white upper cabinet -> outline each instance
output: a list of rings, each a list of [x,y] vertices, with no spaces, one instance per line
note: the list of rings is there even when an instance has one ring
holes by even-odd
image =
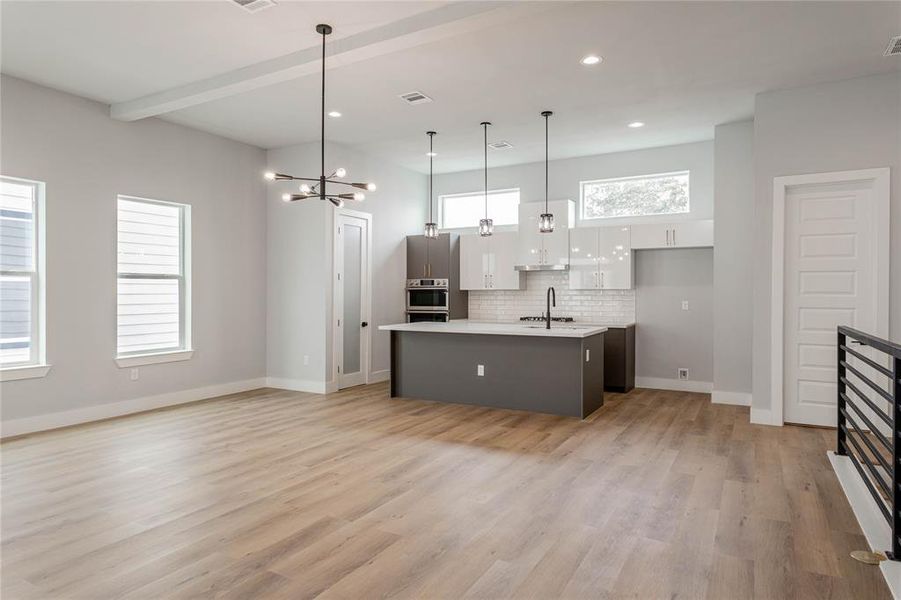
[[[711,247],[714,245],[713,230],[713,220],[696,220],[692,221],[682,221],[674,223],[662,223],[631,225],[631,248],[636,249]]]
[[[461,290],[505,289],[510,290],[522,289],[521,274],[514,269],[517,247],[517,232],[499,232],[489,236],[483,237],[476,234],[460,236],[460,245]]]
[[[570,260],[569,283],[570,289],[631,289],[633,284],[633,268],[629,228],[620,226],[596,227],[575,228],[570,231]]]
[[[539,233],[538,222],[539,216],[546,211],[544,202],[523,203],[519,205],[518,246],[517,260],[516,264],[521,267],[530,267],[536,270],[556,268],[563,268],[570,263],[569,251],[570,247],[569,233],[575,222],[575,204],[569,200],[556,200],[548,203],[548,210],[554,215],[555,229],[552,233]]]

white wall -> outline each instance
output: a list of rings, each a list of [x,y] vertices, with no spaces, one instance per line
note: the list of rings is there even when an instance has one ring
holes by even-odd
[[[780,91],[757,94],[755,108],[755,193],[754,254],[761,258],[755,261],[753,303],[753,391],[752,420],[766,421],[771,407],[770,382],[770,365],[772,341],[770,334],[771,257],[773,178],[779,176],[881,167],[892,168],[891,195],[891,239],[890,326],[892,340],[901,340],[901,72]]]
[[[753,120],[720,125],[715,128],[715,193],[714,304],[713,350],[714,354],[714,401],[750,404],[752,369],[753,294],[752,287],[754,260],[753,245],[754,195],[754,177]]]
[[[2,76],[2,175],[46,181],[47,315],[47,359],[53,368],[45,378],[0,383],[4,429],[10,421],[69,411],[87,410],[96,417],[110,414],[92,407],[169,393],[261,378],[265,376],[265,234],[264,189],[260,178],[266,154],[260,149],[154,119],[128,123],[110,120],[107,106],[12,78]],[[130,382],[128,370],[116,366],[116,198],[119,193],[190,204],[192,208],[193,339],[196,352],[190,361],[140,367],[140,380]]]
[[[332,380],[331,340],[334,209],[332,205],[314,199],[286,204],[279,199],[282,193],[293,188],[289,183],[273,183],[268,194],[268,283],[267,366],[269,376],[284,386],[320,391]],[[372,336],[371,370],[385,376],[390,364],[388,332],[378,331],[378,325],[404,321],[405,235],[421,233],[426,212],[427,176],[393,165],[338,144],[328,143],[326,149],[326,168],[342,166],[347,169],[349,181],[374,181],[379,187],[362,204],[348,203],[348,207],[373,215],[372,250],[372,321],[369,328]],[[320,170],[319,145],[315,143],[268,151],[268,168],[279,172],[317,176]],[[304,356],[309,357],[309,364],[304,364]]]
[[[607,219],[590,223],[609,225],[633,223],[668,222],[680,220],[713,218],[714,206],[714,146],[712,141],[551,161],[549,167],[548,187],[550,199],[570,199],[578,202],[581,181],[686,170],[690,170],[690,213],[677,215]],[[521,202],[543,201],[545,192],[544,163],[534,163],[492,168],[489,152],[489,189],[521,188]],[[440,174],[435,177],[435,195],[480,191],[484,189],[482,170]]]
[[[660,387],[677,389],[680,384],[693,391],[710,392],[713,375],[713,334],[714,326],[713,303],[713,250],[707,249],[676,249],[640,250],[635,252],[636,338],[636,385],[640,387]],[[678,368],[689,368],[689,383],[678,382]],[[682,300],[688,301],[689,310],[682,310]]]
[[[545,312],[548,287],[555,287],[556,307],[552,309],[552,316],[571,317],[577,322],[603,324],[631,323],[635,321],[635,290],[569,290],[569,273],[564,271],[530,271],[521,274],[525,281],[525,290],[469,290],[469,320],[500,322],[517,322],[521,316],[538,316]]]

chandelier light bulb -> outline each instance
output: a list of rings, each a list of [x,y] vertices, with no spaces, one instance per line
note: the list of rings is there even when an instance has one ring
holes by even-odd
[[[365,200],[365,194],[361,192],[355,192],[353,195],[353,199],[356,201],[361,201]]]
[[[266,180],[273,181],[277,178],[275,173],[270,171],[271,172],[268,172],[264,173],[264,177]]]
[[[335,177],[340,178],[342,178],[346,176],[346,171],[347,170],[342,167],[340,167],[335,170]]]
[[[375,183],[369,183],[366,185],[366,189],[369,191],[376,191],[377,187]]]
[[[290,202],[291,200],[291,194],[287,193],[284,193],[281,198],[285,202]]]
[[[299,186],[300,191],[303,193],[307,194],[311,192],[311,188],[308,184],[304,183]]]

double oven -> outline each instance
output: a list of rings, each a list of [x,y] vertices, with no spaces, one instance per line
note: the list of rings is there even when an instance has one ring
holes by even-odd
[[[406,287],[406,310],[407,322],[445,322],[449,321],[450,303],[449,279],[422,278],[424,279],[408,279]]]

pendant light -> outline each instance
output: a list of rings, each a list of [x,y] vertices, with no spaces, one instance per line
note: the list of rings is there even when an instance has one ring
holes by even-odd
[[[544,111],[540,114],[545,118],[545,148],[546,152],[545,163],[545,212],[539,216],[539,233],[550,233],[554,231],[555,224],[553,214],[550,213],[548,206],[548,166],[549,162],[548,151],[548,119],[553,113],[550,111]]]
[[[345,193],[329,193],[326,188],[327,183],[339,185],[345,185],[362,190],[375,191],[376,187],[375,183],[354,183],[337,180],[346,176],[346,169],[338,167],[329,175],[325,176],[325,125],[326,61],[326,36],[332,33],[332,27],[327,24],[318,24],[315,29],[322,37],[321,113],[321,138],[320,142],[321,170],[319,178],[299,177],[280,173],[268,172],[263,176],[270,181],[294,181],[317,182],[311,186],[305,182],[299,186],[299,193],[294,194],[288,193],[283,194],[282,199],[287,202],[291,202],[311,198],[317,198],[331,202],[334,206],[340,208],[344,206],[345,200],[361,201],[365,199],[365,194],[361,192]]]
[[[481,122],[484,133],[484,197],[485,217],[479,221],[479,235],[484,237],[493,235],[493,221],[488,216],[488,175],[487,154],[488,150],[487,133],[487,128],[492,124],[489,122]]]
[[[429,218],[427,223],[425,224],[424,233],[425,238],[432,239],[438,238],[439,234],[439,230],[437,225],[433,220],[433,213],[432,209],[433,203],[433,158],[435,155],[433,148],[433,139],[436,134],[435,130],[426,132],[429,137],[429,150],[428,154],[429,160],[429,181],[428,204],[428,209]]]

